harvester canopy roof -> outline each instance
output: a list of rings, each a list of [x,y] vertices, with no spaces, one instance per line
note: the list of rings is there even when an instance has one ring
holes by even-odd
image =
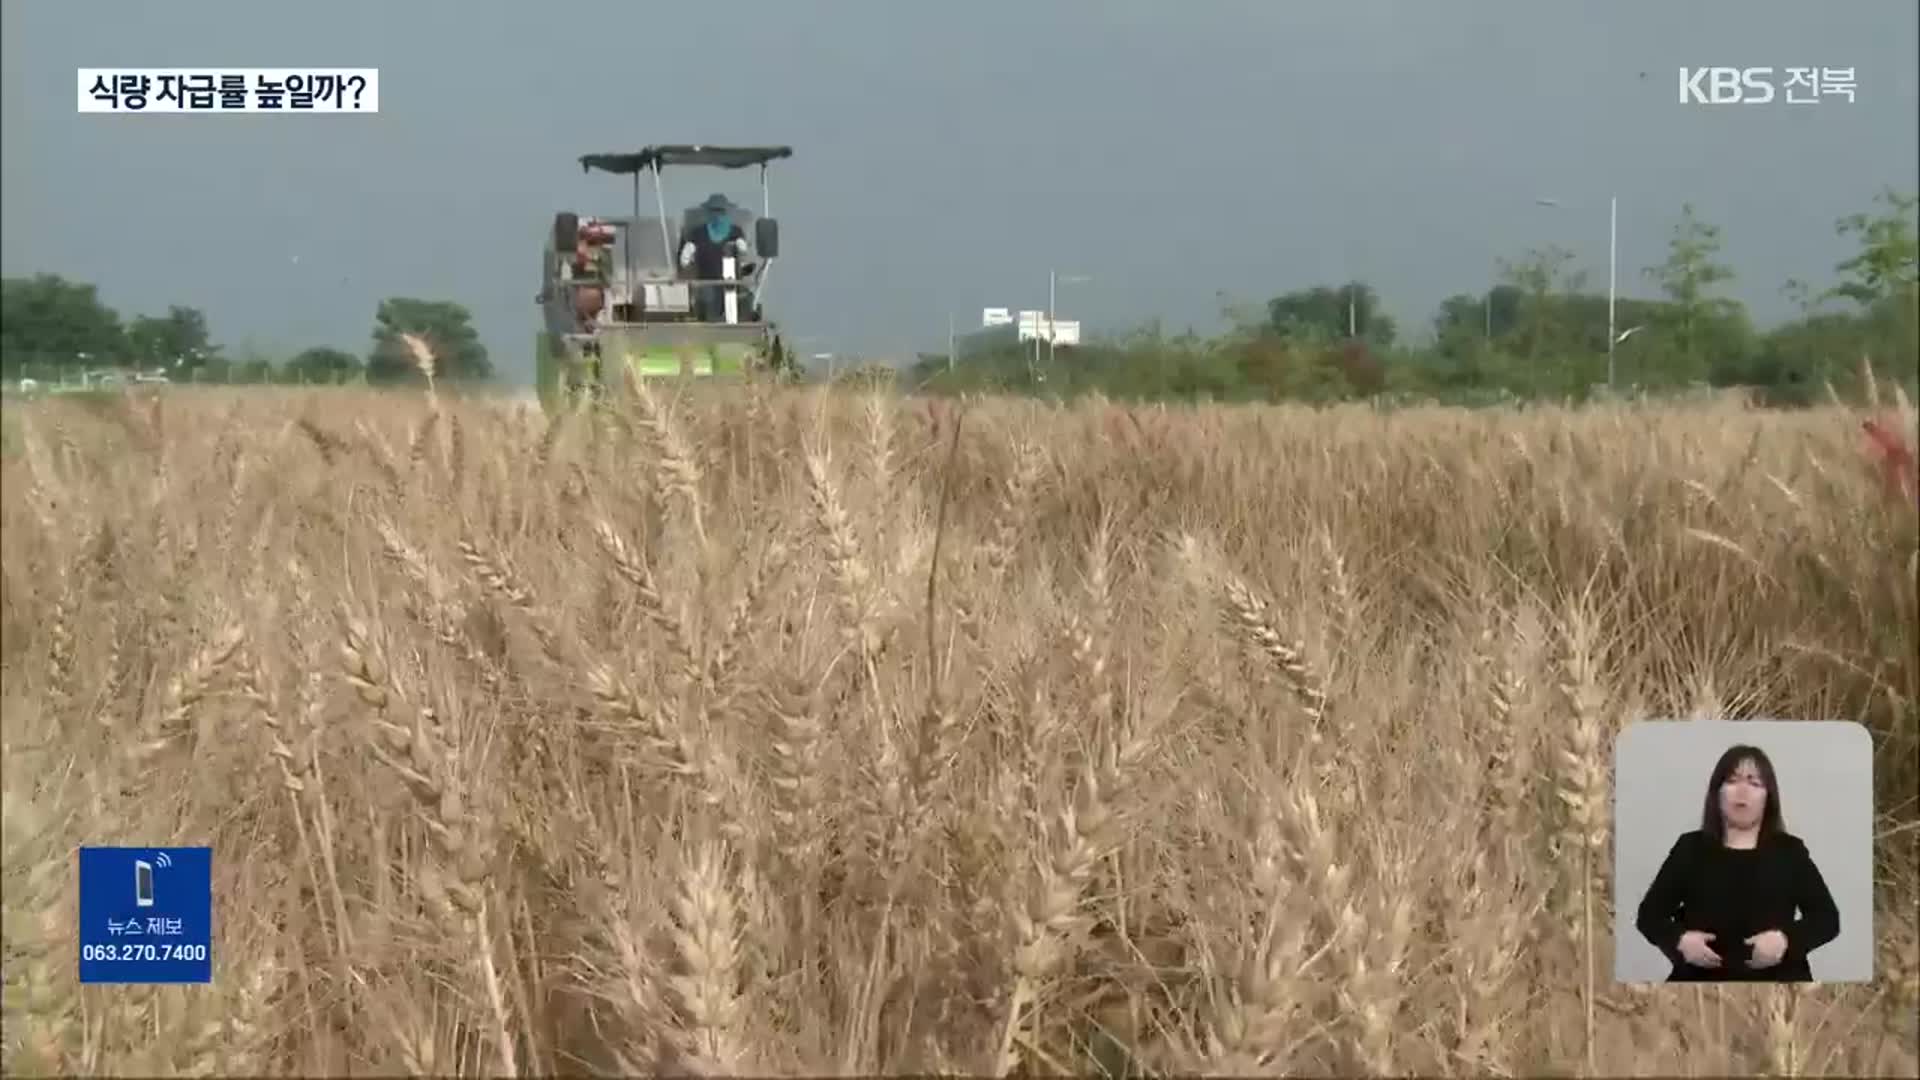
[[[584,171],[596,169],[614,174],[627,175],[672,166],[705,166],[732,169],[751,167],[790,157],[793,149],[787,146],[740,146],[654,145],[635,152],[588,154],[579,159]]]

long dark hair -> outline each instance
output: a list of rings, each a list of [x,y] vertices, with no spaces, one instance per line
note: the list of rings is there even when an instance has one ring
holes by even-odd
[[[1769,839],[1782,835],[1786,831],[1777,774],[1768,755],[1755,745],[1737,744],[1725,751],[1714,767],[1706,790],[1701,821],[1702,831],[1717,842],[1725,837],[1725,825],[1720,806],[1720,789],[1742,762],[1752,761],[1759,773],[1767,792],[1759,832],[1761,839]]]

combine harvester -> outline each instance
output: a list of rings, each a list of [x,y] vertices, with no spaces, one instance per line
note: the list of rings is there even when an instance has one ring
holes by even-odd
[[[617,387],[622,366],[637,378],[745,378],[761,372],[786,372],[792,368],[776,328],[764,314],[768,271],[778,252],[778,226],[770,212],[767,179],[768,164],[791,156],[791,148],[658,145],[631,152],[584,155],[581,168],[633,178],[632,214],[624,217],[583,217],[573,212],[556,213],[544,256],[540,303],[545,323],[537,344],[537,389],[542,405],[550,414],[569,408],[579,395]],[[750,247],[743,257],[725,257],[719,279],[701,279],[681,263],[681,245],[692,230],[704,228],[713,198],[669,219],[661,171],[668,166],[701,166],[732,170],[759,167],[763,206],[758,213],[728,203],[727,213]],[[656,215],[641,212],[641,174],[652,174]]]

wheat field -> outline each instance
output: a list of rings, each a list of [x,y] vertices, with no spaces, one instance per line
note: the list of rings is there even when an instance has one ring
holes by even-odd
[[[1913,499],[1891,498],[1862,458],[1856,410],[1774,414],[1724,407],[1469,411],[945,403],[822,389],[647,389],[563,421],[430,394],[218,390],[7,408],[0,655],[4,710],[5,1064],[10,1074],[778,1074],[1913,1075],[1920,1066],[1916,1017],[1920,700]],[[1876,733],[1876,981],[1852,986],[1635,988],[1612,984],[1611,740],[1634,719],[1687,716],[1858,718]],[[205,987],[121,988],[77,984],[75,847],[209,843],[215,848],[215,982]]]

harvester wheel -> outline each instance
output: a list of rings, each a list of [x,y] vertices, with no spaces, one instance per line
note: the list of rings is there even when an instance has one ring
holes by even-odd
[[[572,254],[577,248],[579,232],[579,218],[575,212],[561,212],[556,215],[554,226],[554,244],[557,252]]]

